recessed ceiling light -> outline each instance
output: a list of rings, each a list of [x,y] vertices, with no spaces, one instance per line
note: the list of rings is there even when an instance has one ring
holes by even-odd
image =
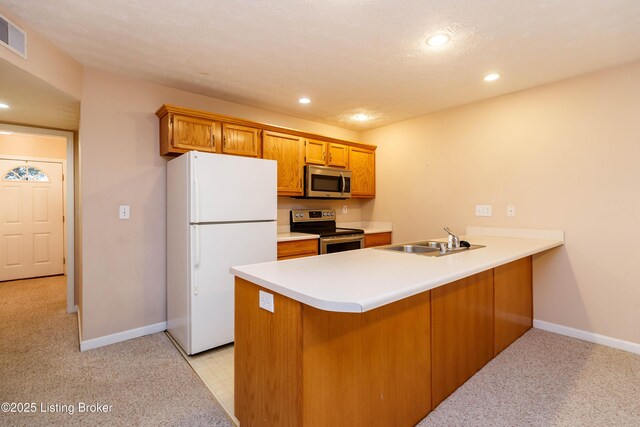
[[[500,78],[500,74],[496,73],[493,73],[486,75],[484,78],[485,81],[494,81]]]
[[[13,134],[13,132],[7,131],[0,131],[0,134],[3,135],[9,135]]]
[[[360,113],[352,116],[352,119],[356,121],[360,121],[363,122],[369,120],[370,117],[369,116],[365,114]]]
[[[438,33],[428,38],[427,43],[429,46],[433,47],[437,47],[442,46],[449,42],[451,38],[450,34],[444,33]]]
[[[9,105],[4,103],[0,103],[0,108],[3,109],[7,109],[11,107]]]
[[[306,97],[303,97],[298,100],[298,102],[301,104],[308,104],[312,101],[310,99]]]

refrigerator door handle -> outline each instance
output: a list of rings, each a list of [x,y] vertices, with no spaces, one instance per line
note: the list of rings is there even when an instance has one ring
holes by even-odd
[[[194,193],[195,213],[194,211],[195,219],[196,223],[200,222],[200,186],[199,182],[200,182],[198,174],[198,157],[197,153],[194,153],[193,160],[193,173]]]
[[[194,227],[194,231],[195,235],[194,242],[195,247],[194,248],[195,253],[194,256],[193,282],[193,291],[194,295],[199,295],[199,288],[198,271],[200,266],[201,258],[201,249],[200,234],[199,225],[195,224]]]

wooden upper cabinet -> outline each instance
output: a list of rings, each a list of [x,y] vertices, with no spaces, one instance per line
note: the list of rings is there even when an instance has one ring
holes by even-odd
[[[221,123],[216,121],[174,113],[169,113],[161,119],[161,155],[174,154],[179,154],[192,150],[196,150],[206,152],[217,152],[218,145],[220,141],[220,135]]]
[[[305,160],[306,164],[346,168],[348,165],[348,152],[349,148],[347,145],[312,139],[306,139],[306,147]]]
[[[303,196],[303,169],[305,164],[345,168],[352,170],[351,195],[355,198],[375,198],[375,147],[285,128],[178,106],[163,104],[156,113],[160,121],[160,154],[164,156],[169,155],[179,155],[192,150],[222,154],[237,155],[278,160],[278,196]]]
[[[369,149],[357,147],[350,147],[349,152],[349,166],[352,172],[351,193],[353,198],[375,198],[375,151]]]
[[[270,131],[263,131],[263,158],[277,160],[278,182],[278,195],[283,196],[303,196],[303,172],[305,149],[304,138],[288,134]]]
[[[327,166],[347,168],[349,162],[349,147],[343,144],[329,143],[327,151],[328,151]]]
[[[221,153],[253,157],[260,157],[260,129],[233,124],[223,123],[222,125],[223,141]]]
[[[312,164],[325,166],[326,162],[326,152],[327,142],[318,140],[311,139],[307,139],[306,142],[306,157],[305,155],[306,164]]]

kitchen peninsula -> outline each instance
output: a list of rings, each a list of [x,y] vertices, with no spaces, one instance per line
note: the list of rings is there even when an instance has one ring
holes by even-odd
[[[563,245],[563,232],[516,233],[519,237],[500,237],[509,233],[470,228],[464,240],[487,247],[440,257],[433,257],[375,249],[365,249],[305,258],[235,267],[230,270],[236,275],[235,315],[235,415],[242,425],[304,426],[325,425],[415,425],[443,400],[496,355],[532,326],[532,255]],[[260,290],[273,296],[273,312],[260,307]]]

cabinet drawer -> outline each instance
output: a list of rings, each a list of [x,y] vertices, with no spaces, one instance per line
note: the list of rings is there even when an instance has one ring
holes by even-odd
[[[277,259],[279,260],[309,256],[318,255],[318,239],[309,239],[307,240],[298,240],[294,241],[278,242],[277,247]]]
[[[392,240],[392,232],[385,232],[383,233],[365,234],[365,248],[386,245],[391,244]]]

